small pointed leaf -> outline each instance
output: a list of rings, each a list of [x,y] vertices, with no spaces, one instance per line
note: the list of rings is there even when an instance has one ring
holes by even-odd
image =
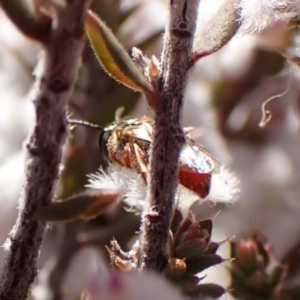
[[[204,253],[204,255],[215,254],[219,248],[219,246],[220,244],[216,242],[210,242]]]
[[[200,235],[200,231],[199,224],[196,222],[192,224],[185,233],[183,233],[179,241],[180,244],[192,239],[196,239],[201,237]]]
[[[167,270],[166,271],[169,277],[174,280],[178,280],[178,279],[182,278],[185,273],[186,269],[186,265],[184,260],[175,258],[170,258],[168,262]]]
[[[206,240],[198,238],[197,238],[190,240],[186,241],[178,246],[175,250],[175,256],[179,258],[185,258],[188,260],[193,260],[198,258],[201,257],[207,246]]]
[[[284,265],[276,264],[272,269],[270,272],[268,279],[268,286],[273,287],[271,288],[276,288],[283,280],[286,277],[287,269]]]
[[[213,254],[212,255],[208,255],[202,256],[198,259],[193,261],[187,261],[186,263],[187,267],[187,271],[185,271],[189,274],[196,274],[204,270],[209,268],[209,267],[223,263],[225,261],[219,255]]]
[[[195,222],[195,217],[190,211],[186,219],[182,222],[181,222],[180,226],[177,231],[174,237],[174,246],[177,246],[181,237],[181,235],[185,232],[186,232],[193,222]]]
[[[180,210],[176,208],[174,211],[174,212],[172,220],[171,225],[170,227],[174,237],[174,235],[175,235],[181,224],[183,219],[183,216]]]
[[[69,221],[80,217],[84,219],[87,219],[95,217],[102,213],[113,203],[119,198],[119,192],[114,190],[97,190],[97,192],[87,192],[76,195],[62,201],[52,202],[50,205],[38,208],[36,212],[36,217],[43,220],[48,221]]]
[[[237,0],[226,0],[222,5],[215,15],[208,23],[202,32],[199,33],[198,37],[195,42],[194,47],[193,61],[195,62],[201,58],[205,56],[209,55],[217,51],[227,44],[231,39],[237,32],[241,24],[239,21],[239,11],[237,3]]]
[[[213,224],[212,219],[206,219],[199,221],[200,229],[203,230],[207,230],[208,236],[211,237],[212,233]]]
[[[144,93],[151,93],[153,89],[149,82],[132,60],[110,29],[106,26],[104,22],[92,12],[88,11],[86,22],[86,29],[89,39],[97,57],[105,71],[116,80],[128,87]]]

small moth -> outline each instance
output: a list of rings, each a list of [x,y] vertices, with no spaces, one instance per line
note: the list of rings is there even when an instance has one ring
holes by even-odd
[[[142,117],[120,120],[107,127],[103,128],[83,121],[73,120],[69,120],[69,124],[79,124],[101,129],[102,131],[99,137],[99,146],[101,151],[108,161],[130,169],[138,173],[142,178],[146,185],[149,168],[149,153],[154,131],[153,129],[154,121],[150,116],[142,116]],[[198,195],[199,197],[204,198],[209,194],[212,174],[218,172],[218,162],[205,148],[191,138],[189,135],[191,128],[184,128],[186,142],[180,153],[178,175],[178,183]]]

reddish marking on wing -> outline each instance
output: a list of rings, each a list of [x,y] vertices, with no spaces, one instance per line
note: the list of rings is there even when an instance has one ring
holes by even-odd
[[[198,195],[202,198],[205,198],[209,193],[210,189],[211,177],[212,175],[209,173],[199,173],[191,172],[185,168],[180,168],[179,170],[178,177],[179,183],[186,188],[190,190]]]

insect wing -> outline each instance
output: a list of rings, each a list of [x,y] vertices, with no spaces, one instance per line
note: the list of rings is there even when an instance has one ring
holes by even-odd
[[[216,159],[202,146],[189,137],[186,137],[186,143],[180,154],[180,160],[179,158],[180,165],[189,169],[193,172],[202,173],[209,173],[217,171],[218,167],[218,164]]]
[[[216,159],[211,156],[209,152],[204,149],[201,145],[190,138],[186,136],[186,144],[182,150],[180,154],[179,165],[179,173],[178,175],[179,183],[188,189],[194,192],[202,198],[205,198],[209,193],[212,173],[216,172],[218,169],[218,164]]]
[[[138,125],[133,125],[129,126],[123,130],[123,135],[129,139],[130,140],[134,140],[134,139],[143,141],[151,143],[152,141],[153,127],[148,123],[142,123]]]

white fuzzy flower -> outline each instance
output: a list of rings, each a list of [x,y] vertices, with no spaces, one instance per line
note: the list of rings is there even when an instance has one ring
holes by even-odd
[[[127,168],[125,168],[115,164],[110,164],[107,170],[105,171],[101,168],[98,172],[89,176],[89,183],[86,187],[94,189],[99,189],[108,188],[119,189],[127,206],[131,209],[133,209],[139,212],[143,210],[146,197],[146,186],[139,174]],[[178,187],[176,195],[176,205],[184,210],[188,210],[192,204],[198,200],[203,201],[209,201],[214,204],[220,202],[230,204],[237,200],[239,189],[239,182],[234,174],[224,167],[221,167],[219,172],[212,175],[210,191],[209,195],[204,199],[199,199],[198,195],[180,185]]]
[[[258,32],[265,28],[269,26],[273,23],[279,20],[287,20],[293,16],[300,12],[300,0],[241,0],[238,5],[239,6],[241,19],[239,20],[242,22],[241,29],[242,32]]]
[[[98,172],[94,174],[88,175],[89,179],[89,184],[86,185],[87,188],[96,189],[111,189],[119,189],[124,201],[128,206],[129,208],[133,208],[139,211],[143,209],[144,204],[144,200],[146,196],[146,187],[141,177],[136,173],[130,169],[114,164],[110,164],[108,168],[104,171],[101,167]]]
[[[214,203],[219,203],[219,202],[223,203],[230,204],[234,203],[238,198],[240,190],[239,185],[239,181],[235,174],[228,169],[224,166],[220,166],[220,172],[212,175],[211,185],[210,192],[206,199],[207,200]]]

